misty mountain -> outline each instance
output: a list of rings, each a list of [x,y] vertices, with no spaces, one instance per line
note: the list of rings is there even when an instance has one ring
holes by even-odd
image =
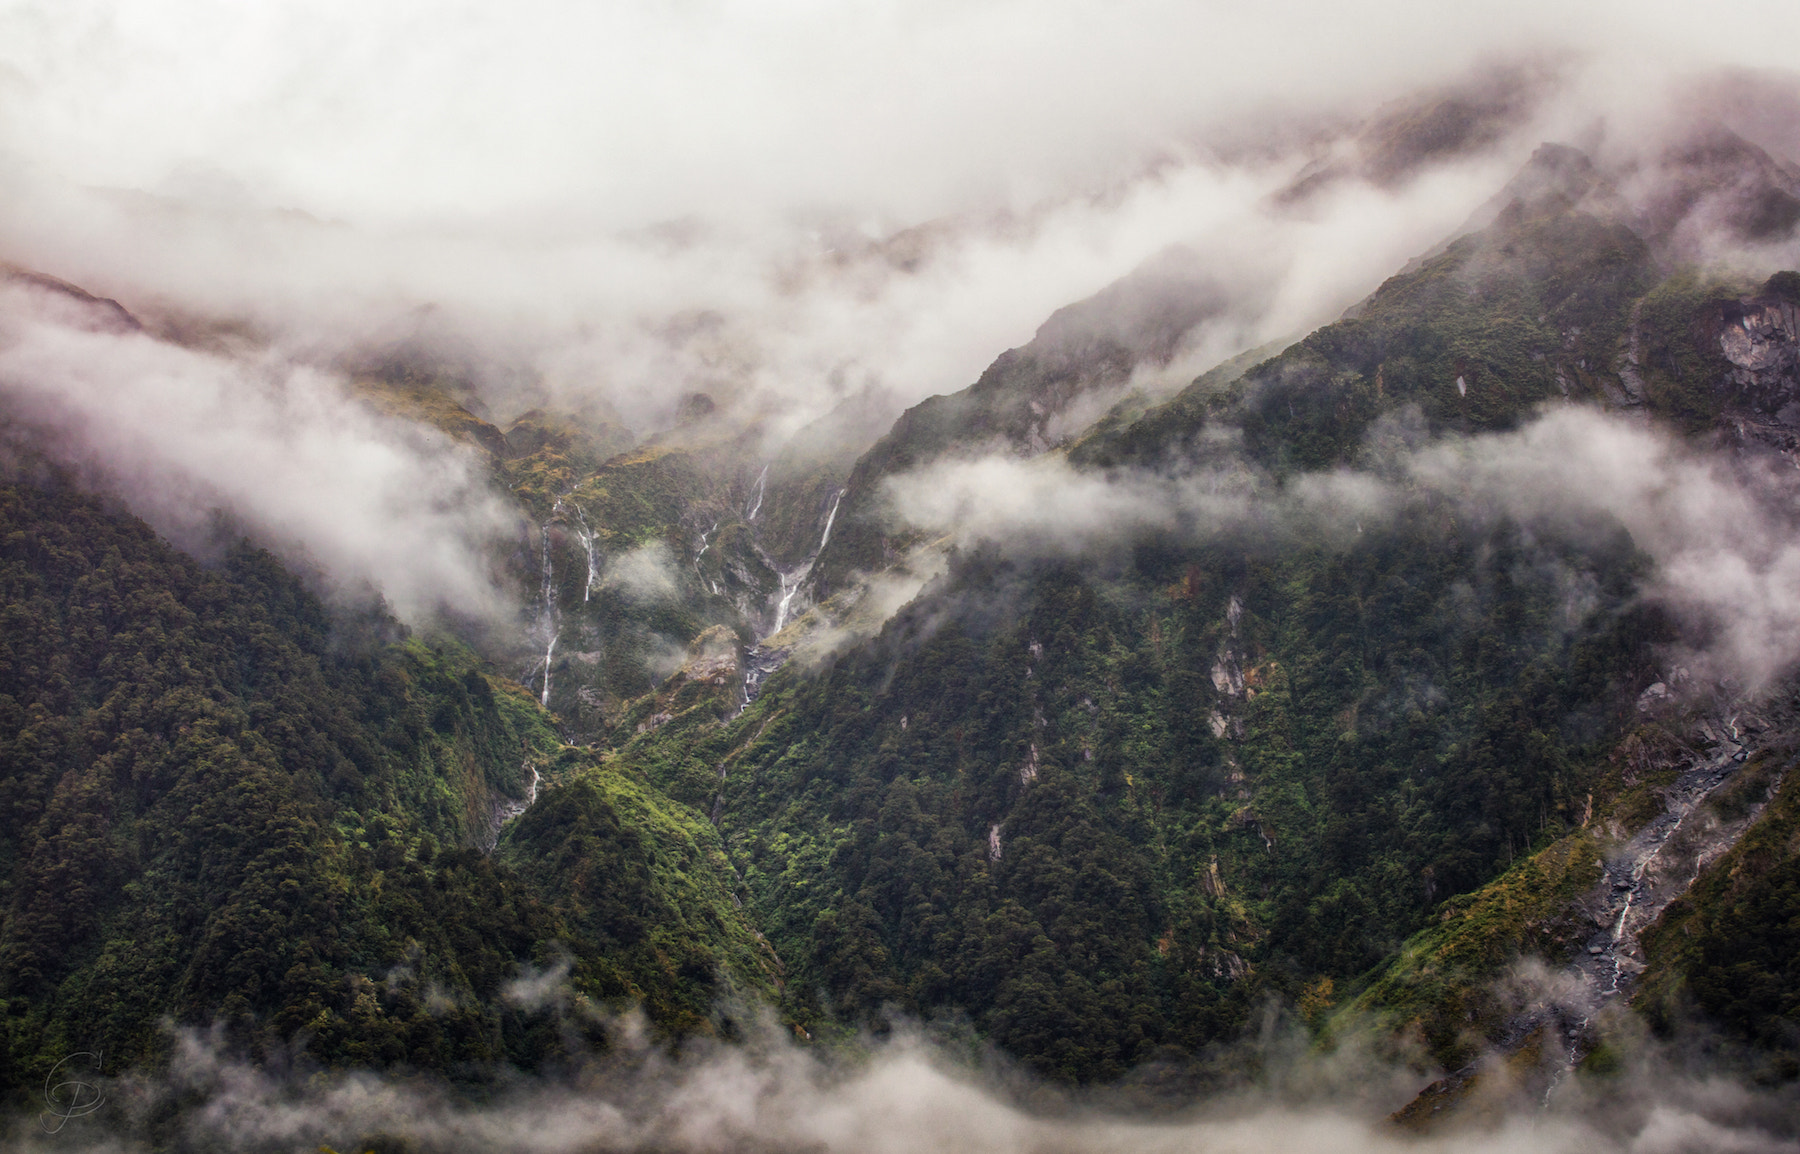
[[[373,322],[324,338],[333,307],[173,321],[205,294],[68,280],[62,265],[5,264],[0,342],[0,1089],[23,1111],[71,1053],[103,1053],[133,1137],[167,1149],[225,1143],[205,1104],[290,1098],[362,1141],[455,1146],[314,1098],[351,1083],[456,1104],[600,1102],[565,1145],[682,1105],[683,1070],[732,1071],[773,1100],[844,1054],[878,1072],[907,1044],[990,1055],[1020,1100],[1175,1110],[1319,1063],[1369,1064],[1377,1111],[1421,1132],[1541,1110],[1634,1110],[1633,1072],[1663,1069],[1766,1088],[1770,1133],[1792,1134],[1800,1055],[1795,756],[1799,748],[1800,168],[1739,100],[1626,137],[1518,142],[1560,115],[1561,68],[1507,69],[1299,127],[1233,180],[1245,241],[1163,244],[962,371],[962,354],[883,372],[869,361],[931,326],[882,309],[1118,190],[1047,201],[988,236],[972,214],[868,237],[821,224],[774,265],[775,291],[733,289],[733,308],[650,306],[598,322],[530,287],[502,307],[452,284],[402,341]],[[1349,236],[1332,213],[1364,196],[1396,212],[1479,178],[1438,229],[1320,316],[1306,245]],[[668,223],[582,252],[640,272],[730,262],[706,223]],[[867,347],[816,335],[884,320],[899,334]],[[710,1141],[648,1124],[614,1147]],[[256,235],[317,238],[338,227],[308,216]],[[304,1121],[244,1148],[327,1141]]]
[[[821,554],[811,580],[824,596],[846,583],[852,572],[885,570],[918,540],[889,539],[884,532],[892,512],[884,507],[883,479],[955,455],[977,456],[1000,450],[1027,458],[1064,443],[1109,408],[1128,387],[1139,365],[1166,366],[1184,336],[1204,321],[1227,311],[1231,303],[1226,287],[1209,278],[1195,253],[1170,250],[1092,298],[1061,309],[1041,326],[1031,342],[1000,357],[967,389],[930,399],[908,410],[857,462],[847,479],[836,545]]]

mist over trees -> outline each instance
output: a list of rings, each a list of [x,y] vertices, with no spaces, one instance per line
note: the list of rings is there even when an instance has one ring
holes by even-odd
[[[1758,5],[1731,22],[1507,4],[1425,16],[1391,4],[1364,11],[1219,14],[1136,0],[1104,19],[1079,7],[755,12],[738,6],[337,11],[274,3],[253,14],[171,3],[0,9],[8,170],[0,203],[0,1089],[20,1148],[167,1149],[714,1149],[747,1146],[1011,1148],[1200,1144],[1740,1149],[1800,1140],[1800,974],[1792,963],[1800,530],[1800,86],[1783,55],[1792,13]]]

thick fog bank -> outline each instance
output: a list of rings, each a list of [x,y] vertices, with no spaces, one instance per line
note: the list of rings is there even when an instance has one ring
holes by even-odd
[[[134,507],[174,532],[182,509],[211,503],[321,565],[346,586],[374,585],[405,613],[505,611],[487,557],[509,526],[458,446],[358,412],[342,382],[368,370],[406,365],[466,389],[499,422],[530,406],[608,407],[640,434],[669,426],[683,397],[702,391],[772,453],[796,430],[854,397],[888,411],[969,385],[1000,351],[1025,343],[1051,313],[1180,245],[1220,302],[1162,364],[1140,366],[1139,385],[1173,389],[1220,358],[1317,327],[1462,225],[1545,139],[1588,148],[1643,213],[1678,211],[1681,252],[1755,268],[1792,256],[1779,239],[1724,243],[1706,226],[1708,187],[1670,186],[1670,144],[1717,120],[1791,166],[1800,89],[1784,47],[1800,38],[1792,5],[1757,3],[1718,20],[1624,4],[1280,5],[1252,11],[1144,0],[1105,10],[1081,3],[762,5],[730,3],[376,5],[122,0],[80,6],[17,0],[0,5],[0,259],[118,300],[142,330],[63,333],[81,319],[8,305],[0,404],[49,430],[55,452],[109,470]]]

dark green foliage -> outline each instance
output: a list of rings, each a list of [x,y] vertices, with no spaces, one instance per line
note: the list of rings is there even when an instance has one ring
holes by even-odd
[[[627,789],[637,841],[567,840],[541,822],[519,837],[553,866],[542,891],[481,850],[503,797],[523,793],[533,769],[576,779],[549,800],[594,790],[527,694],[482,672],[474,655],[450,643],[382,642],[383,619],[335,619],[266,553],[236,546],[210,571],[169,548],[142,525],[69,490],[0,485],[0,782],[0,1086],[28,1085],[61,1055],[86,1047],[122,1065],[153,1059],[167,1041],[159,1023],[222,1024],[246,1047],[298,1035],[319,1061],[473,1072],[503,1060],[532,1066],[563,1052],[563,1034],[534,1025],[555,1008],[514,1008],[503,995],[508,981],[571,954],[570,990],[596,1001],[645,1000],[654,1020],[673,1031],[701,1028],[720,977],[760,989],[767,968],[723,887],[726,868],[701,821],[643,788]],[[646,916],[659,923],[648,954],[628,941]],[[602,871],[572,894],[562,884],[573,869]],[[688,849],[666,862],[659,847],[673,837]]]
[[[1416,405],[1430,432],[1477,432],[1514,427],[1544,402],[1568,398],[1618,404],[1638,403],[1611,381],[1624,356],[1634,305],[1659,282],[1647,246],[1625,224],[1572,209],[1563,199],[1544,204],[1513,203],[1488,229],[1462,237],[1388,281],[1350,314],[1252,367],[1229,362],[1131,423],[1099,430],[1074,453],[1083,463],[1163,466],[1191,456],[1200,428],[1216,421],[1240,428],[1250,455],[1280,474],[1320,469],[1357,459],[1375,417],[1404,405]],[[1694,352],[1698,315],[1692,308],[1678,317],[1661,317],[1645,329],[1677,342],[1684,356]],[[1688,388],[1709,388],[1717,381],[1694,374]]]
[[[1439,1068],[1457,1069],[1475,1058],[1483,1045],[1503,1044],[1511,1007],[1503,1004],[1495,989],[1504,967],[1526,956],[1564,963],[1588,936],[1592,924],[1569,908],[1573,900],[1601,877],[1600,848],[1592,832],[1577,831],[1526,857],[1478,891],[1444,901],[1432,925],[1413,936],[1376,972],[1334,1026],[1347,1032],[1372,1014],[1385,1017],[1393,1031],[1423,1040]]]
[[[1533,217],[1514,211],[1486,232],[1459,240],[1415,270],[1390,279],[1350,318],[1320,330],[1250,374],[1241,383],[1246,439],[1252,452],[1280,470],[1322,468],[1351,457],[1364,431],[1378,413],[1403,403],[1418,404],[1431,428],[1470,432],[1511,427],[1546,400],[1567,395],[1570,382],[1611,367],[1630,302],[1653,283],[1647,249],[1627,228],[1575,212]]]
[[[720,1001],[731,995],[766,995],[780,964],[736,912],[727,863],[712,827],[692,811],[673,804],[646,785],[606,770],[591,770],[552,790],[507,830],[505,849],[523,876],[554,901],[586,949],[573,960],[576,975],[595,998],[642,1005],[655,1021],[680,1032],[703,1029]]]
[[[1045,1074],[1071,1079],[1113,1078],[1165,1046],[1193,1053],[1241,1028],[1253,999],[1270,990],[1296,998],[1319,975],[1346,981],[1383,959],[1448,895],[1474,888],[1580,817],[1582,796],[1665,626],[1633,607],[1644,563],[1617,530],[1578,543],[1507,523],[1461,524],[1443,506],[1422,500],[1389,529],[1367,533],[1346,550],[1297,549],[1272,556],[1239,543],[1139,546],[1127,570],[1099,576],[1085,563],[1023,569],[983,550],[961,557],[935,592],[902,612],[877,639],[813,671],[782,674],[743,719],[664,744],[635,742],[620,755],[671,790],[718,789],[720,830],[751,892],[758,921],[790,968],[789,987],[804,1020],[879,1021],[883,1011],[965,1014],[999,1044]]]
[[[1557,913],[1598,868],[1581,823],[1672,627],[1641,599],[1647,564],[1617,525],[1523,525],[1429,493],[1400,493],[1390,516],[1340,540],[1144,534],[1105,554],[1023,564],[988,546],[970,549],[876,637],[783,671],[741,712],[736,665],[776,575],[812,550],[848,463],[816,445],[778,460],[758,487],[754,435],[716,425],[696,402],[684,427],[616,456],[618,430],[535,411],[502,433],[428,388],[399,398],[485,449],[533,522],[509,561],[558,635],[549,704],[601,754],[563,745],[536,698],[451,641],[407,639],[380,611],[332,616],[268,555],[239,545],[208,570],[76,493],[11,485],[0,495],[0,1088],[29,1084],[57,1055],[92,1046],[124,1063],[155,1058],[163,1016],[187,1026],[217,1021],[249,1051],[297,1037],[324,1064],[401,1066],[471,1076],[502,1062],[536,1070],[582,1059],[605,1009],[639,1003],[670,1034],[721,1029],[719,1005],[769,995],[815,1034],[883,1026],[892,1012],[964,1021],[1043,1075],[1073,1081],[1117,1078],[1144,1062],[1196,1061],[1275,997],[1322,1027],[1341,988],[1417,1027],[1442,1061],[1460,1060],[1497,1011],[1474,990],[1517,952],[1567,947]],[[1389,442],[1513,428],[1547,402],[1640,407],[1690,431],[1710,426],[1730,402],[1716,333],[1729,286],[1654,271],[1647,247],[1624,225],[1554,197],[1519,203],[1395,277],[1338,324],[1224,364],[1163,405],[1126,400],[1068,452],[1076,469],[1238,470],[1277,490],[1298,473],[1384,466]],[[972,445],[1043,450],[1045,415],[1168,351],[1181,319],[1146,311],[1130,333],[1076,310],[994,364],[971,389],[914,406],[856,465],[816,579],[821,596],[917,543],[883,518],[881,480]],[[1793,860],[1767,833],[1751,880],[1709,872],[1706,907],[1663,935],[1660,980],[1738,1031],[1779,1043],[1796,1017]],[[495,841],[497,806],[540,774],[544,795]],[[1615,798],[1621,821],[1657,805],[1643,782]],[[642,549],[653,577],[632,582],[608,567]]]
[[[1730,367],[1713,340],[1707,339],[1705,319],[1715,301],[1727,294],[1727,286],[1683,272],[1669,277],[1643,298],[1635,313],[1636,354],[1643,373],[1648,402],[1658,414],[1686,431],[1695,432],[1709,427],[1720,413],[1720,387]]]

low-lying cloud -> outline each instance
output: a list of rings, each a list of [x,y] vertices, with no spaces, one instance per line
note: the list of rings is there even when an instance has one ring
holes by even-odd
[[[1229,345],[1245,347],[1325,321],[1462,221],[1546,138],[1613,146],[1625,167],[1687,71],[1790,63],[1773,45],[1797,18],[1781,4],[1753,7],[1760,35],[1621,5],[1483,4],[1427,11],[1410,4],[1244,11],[1143,0],[1103,12],[1082,4],[760,6],[737,4],[583,6],[547,0],[503,7],[270,3],[248,10],[203,0],[169,0],[156,6],[15,4],[0,12],[0,59],[8,71],[0,255],[76,281],[174,325],[230,319],[292,355],[321,360],[373,345],[418,342],[459,350],[493,389],[572,400],[601,394],[641,427],[667,422],[684,392],[705,390],[785,434],[868,384],[889,388],[902,404],[967,385],[1000,350],[1023,343],[1052,310],[1093,293],[1171,244],[1192,244],[1244,298]],[[1454,95],[1475,122],[1396,148],[1356,136],[1392,100]],[[1719,105],[1743,120],[1768,101]],[[1309,196],[1276,196],[1310,173]]]
[[[1239,457],[1227,432],[1197,453],[1212,464],[1172,474],[1147,470],[1086,471],[1057,454],[1028,459],[999,455],[949,461],[889,479],[892,514],[918,529],[955,533],[964,541],[993,540],[1018,553],[1059,553],[1114,549],[1150,532],[1198,540],[1254,533],[1267,542],[1346,544],[1425,492],[1453,499],[1469,512],[1591,531],[1595,525],[1621,525],[1656,565],[1645,592],[1704,628],[1717,672],[1759,689],[1800,658],[1800,527],[1793,513],[1797,486],[1790,468],[1698,449],[1643,421],[1572,406],[1552,409],[1513,432],[1421,443],[1421,429],[1378,428],[1371,440],[1389,440],[1380,473],[1345,469],[1276,481]]]
[[[402,617],[415,622],[442,610],[494,619],[512,603],[491,565],[496,545],[516,531],[515,518],[490,490],[483,471],[467,449],[409,422],[386,419],[350,398],[340,377],[275,357],[194,351],[107,322],[111,314],[55,290],[0,281],[0,409],[25,447],[76,468],[92,484],[118,492],[165,536],[200,553],[207,551],[217,509],[229,511],[237,527],[327,572],[342,590],[381,593]]]
[[[1800,35],[1792,5],[1758,3],[1715,22],[1625,5],[1482,4],[1426,9],[1409,3],[1237,10],[1146,0],[1103,10],[1085,4],[851,5],[631,4],[223,4],[208,0],[71,5],[23,0],[0,8],[0,257],[121,300],[155,336],[197,348],[186,371],[110,378],[148,453],[48,378],[14,389],[37,417],[60,405],[64,450],[132,476],[129,499],[162,523],[202,498],[299,544],[343,583],[375,582],[397,606],[476,606],[494,597],[476,554],[504,519],[453,452],[414,452],[403,436],[333,413],[308,384],[384,358],[423,358],[473,386],[497,422],[542,403],[583,411],[602,401],[640,433],[669,426],[684,395],[707,392],[725,420],[761,430],[765,450],[857,396],[897,408],[969,385],[1001,350],[1026,343],[1045,318],[1178,244],[1191,251],[1227,304],[1190,335],[1173,365],[1145,369],[1137,384],[1167,390],[1221,358],[1322,324],[1463,223],[1546,138],[1587,147],[1646,204],[1660,194],[1664,142],[1711,113],[1778,153],[1795,139],[1769,111],[1800,90],[1783,46]],[[225,440],[274,389],[297,431],[245,441],[272,494],[220,459],[231,451],[191,432],[202,418]],[[1764,266],[1792,254],[1791,238],[1717,247],[1705,204],[1688,224],[1704,253]]]
[[[1551,1109],[1514,1113],[1499,1123],[1420,1137],[1389,1124],[1383,1117],[1419,1087],[1418,1075],[1331,1058],[1286,1060],[1250,1089],[1147,1113],[1109,1105],[1105,1093],[1079,1100],[994,1067],[975,1067],[906,1032],[854,1055],[797,1047],[766,1025],[744,1046],[697,1046],[675,1058],[645,1045],[641,1023],[624,1018],[614,1027],[615,1052],[572,1079],[520,1078],[475,1100],[423,1079],[369,1073],[285,1075],[230,1059],[206,1034],[182,1031],[164,1077],[127,1076],[104,1083],[105,1106],[47,1136],[35,1118],[13,1118],[7,1145],[23,1154],[128,1152],[149,1149],[152,1126],[175,1148],[245,1151],[404,1149],[426,1154],[477,1149],[505,1154],[803,1149],[830,1154],[1078,1154],[1281,1151],[1285,1154],[1576,1154],[1713,1154],[1800,1149],[1778,1126],[1780,1109],[1737,1086],[1687,1080],[1649,1059],[1596,1093],[1571,1085]]]
[[[1657,564],[1647,592],[1712,628],[1707,650],[1724,672],[1758,689],[1800,658],[1800,529],[1794,515],[1796,488],[1792,466],[1703,452],[1651,426],[1580,409],[1558,410],[1512,434],[1440,445],[1408,462],[1413,479],[1466,501],[1530,519],[1614,519]]]
[[[627,599],[638,602],[648,602],[673,598],[679,591],[678,571],[669,547],[663,541],[653,541],[616,556],[606,563],[600,585],[618,589]]]

